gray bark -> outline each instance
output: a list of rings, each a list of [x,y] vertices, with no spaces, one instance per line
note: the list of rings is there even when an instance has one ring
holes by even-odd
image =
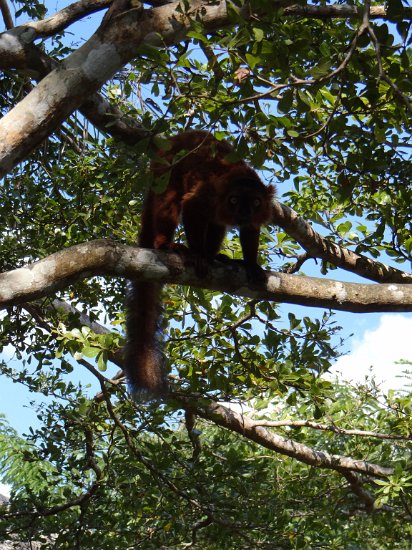
[[[190,258],[175,253],[142,249],[119,244],[109,240],[97,240],[71,247],[51,255],[44,259],[24,267],[0,274],[0,308],[44,297],[64,288],[78,280],[97,275],[108,275],[186,285],[190,285],[229,293],[240,296],[262,300],[281,302],[353,312],[400,312],[412,311],[412,284],[367,284],[347,283],[331,280],[272,272],[267,272],[267,281],[260,284],[250,285],[247,279],[245,271],[238,263],[226,263],[215,262],[207,278],[200,278],[195,275]]]

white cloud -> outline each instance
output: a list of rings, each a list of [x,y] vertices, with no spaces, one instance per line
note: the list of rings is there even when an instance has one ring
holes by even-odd
[[[7,496],[5,497],[10,497],[10,489],[11,489],[9,485],[7,485],[0,483],[0,495]]]
[[[10,344],[9,344],[5,346],[4,347],[0,355],[0,360],[2,359],[6,361],[11,359],[14,357],[15,353],[15,347]]]
[[[339,358],[330,371],[334,374],[339,373],[340,377],[348,381],[361,382],[365,380],[365,376],[373,374],[377,383],[381,384],[381,390],[400,389],[405,386],[406,380],[398,377],[404,370],[412,370],[412,366],[395,364],[401,359],[412,361],[412,317],[399,314],[385,314],[380,317],[379,326],[375,329],[365,331],[360,339],[352,338],[352,349],[349,354]]]

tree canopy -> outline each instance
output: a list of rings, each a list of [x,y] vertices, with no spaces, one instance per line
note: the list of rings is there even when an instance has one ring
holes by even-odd
[[[381,4],[369,2],[297,4],[288,0],[199,0],[189,1],[81,0],[51,14],[40,0],[10,2],[0,0],[4,31],[0,35],[0,178],[0,231],[0,346],[18,361],[1,361],[1,373],[34,394],[38,422],[24,435],[0,417],[0,479],[12,486],[10,501],[0,506],[0,540],[38,542],[42,548],[411,548],[412,508],[410,457],[412,398],[408,390],[383,393],[372,382],[353,387],[327,374],[341,352],[342,334],[332,312],[412,311],[412,276],[408,271],[412,251],[410,122],[412,85],[411,8],[396,0]],[[185,256],[163,251],[143,251],[135,246],[144,194],[154,182],[149,165],[157,142],[188,128],[203,129],[235,146],[234,159],[246,159],[278,192],[271,223],[261,234],[260,262],[267,272],[267,281],[251,285],[238,261],[212,267],[207,277],[199,279]],[[128,278],[154,279],[164,283],[164,349],[171,390],[166,400],[131,400],[123,378],[124,306]],[[235,231],[225,241],[224,252],[235,261],[242,255]],[[302,305],[298,311],[278,304]],[[93,383],[82,383],[86,370]]]

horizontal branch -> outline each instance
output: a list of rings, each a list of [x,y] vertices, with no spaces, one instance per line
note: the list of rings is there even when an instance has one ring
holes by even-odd
[[[211,400],[193,400],[176,394],[172,395],[186,408],[203,418],[211,421],[216,424],[239,434],[257,443],[263,447],[295,459],[306,464],[319,468],[332,469],[341,473],[348,471],[360,473],[378,477],[386,477],[392,474],[393,469],[335,454],[330,454],[324,451],[317,451],[299,442],[277,435],[263,427],[256,425],[253,420],[222,405]]]
[[[291,236],[307,251],[310,256],[323,259],[330,262],[336,266],[370,280],[381,283],[412,283],[412,275],[404,272],[351,251],[323,237],[314,230],[312,226],[292,209],[276,201],[273,203],[273,223],[281,227]]]
[[[355,312],[412,311],[412,285],[383,284],[379,285],[350,283],[281,273],[267,272],[266,282],[249,286],[245,270],[238,262],[222,262],[215,261],[208,277],[200,278],[195,275],[191,258],[173,252],[157,251],[126,246],[109,240],[97,240],[71,247],[51,255],[44,259],[24,267],[0,274],[0,308],[44,297],[66,288],[78,280],[97,275],[106,275],[194,286],[250,298]]]
[[[67,6],[46,19],[26,23],[20,26],[33,29],[38,37],[47,37],[62,31],[70,25],[86,16],[104,9],[114,2],[112,0],[80,0]],[[283,14],[288,16],[305,17],[315,19],[332,19],[336,18],[353,19],[358,19],[363,16],[364,8],[347,4],[345,5],[339,5],[335,4],[322,6],[314,5],[304,5],[294,4],[294,0],[274,0],[272,9],[282,9]],[[379,18],[390,19],[386,8],[383,4],[382,6],[372,6],[370,9],[370,19],[375,19]],[[405,19],[412,19],[412,8],[404,7],[402,11],[402,17]],[[159,2],[153,7],[161,7],[167,4],[171,4],[174,2]],[[261,10],[258,14],[262,14]]]

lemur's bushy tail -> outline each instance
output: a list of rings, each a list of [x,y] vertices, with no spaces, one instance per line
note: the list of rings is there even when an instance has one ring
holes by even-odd
[[[162,284],[154,282],[145,282],[132,281],[127,301],[127,340],[125,358],[125,371],[132,394],[147,393],[155,396],[167,393],[167,381],[164,371],[164,358],[159,335],[160,329],[158,325],[161,318],[161,294]]]

